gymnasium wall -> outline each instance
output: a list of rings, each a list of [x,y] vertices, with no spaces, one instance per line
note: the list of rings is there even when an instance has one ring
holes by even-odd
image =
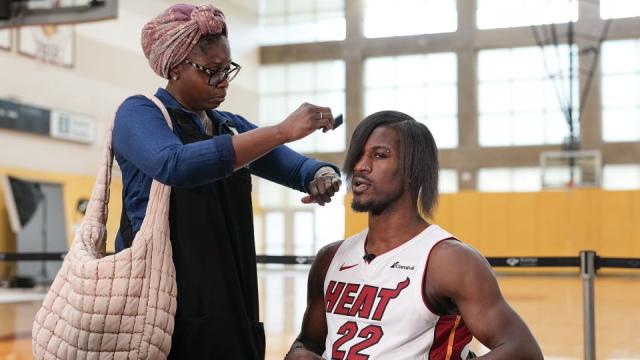
[[[640,257],[640,191],[606,191],[598,189],[586,189],[566,191],[546,191],[534,193],[491,193],[465,192],[441,195],[433,221],[476,248],[485,256],[577,256],[580,250],[594,250],[600,255],[608,257]],[[346,214],[345,236],[351,236],[367,226],[367,214],[355,213],[350,209],[351,195],[345,200]]]

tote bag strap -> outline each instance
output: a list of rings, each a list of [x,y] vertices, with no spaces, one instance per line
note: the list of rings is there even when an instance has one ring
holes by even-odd
[[[151,231],[155,228],[158,229],[160,228],[168,230],[168,222],[170,199],[170,193],[171,187],[161,183],[154,179],[152,182],[144,220],[139,231],[142,232]],[[173,130],[173,124],[165,106],[157,97],[152,95],[147,97],[154,102],[156,106],[160,109],[169,127]],[[135,246],[135,240],[132,246]]]
[[[105,137],[105,145],[102,152],[100,165],[85,214],[83,222],[88,220],[93,222],[97,222],[106,226],[108,214],[108,207],[110,192],[109,186],[111,182],[113,158],[112,135],[114,121],[112,120],[106,130]]]
[[[150,100],[154,102],[154,103],[161,111],[169,128],[173,130],[173,125],[171,119],[165,106],[157,97],[153,95],[148,95],[150,96],[147,96]]]
[[[108,215],[108,206],[110,194],[110,185],[112,176],[113,154],[112,134],[114,125],[115,118],[110,123],[105,135],[105,145],[102,153],[100,166],[88,205],[85,215],[85,219],[97,222],[106,226]],[[169,127],[173,129],[172,122],[164,105],[154,94],[146,97],[148,97],[161,111]],[[152,190],[150,193],[150,204],[152,197],[154,187],[165,186],[153,179],[152,186]],[[152,206],[147,206],[147,214],[149,214],[149,208]],[[156,193],[162,189],[156,189]],[[157,195],[154,199],[158,199]]]

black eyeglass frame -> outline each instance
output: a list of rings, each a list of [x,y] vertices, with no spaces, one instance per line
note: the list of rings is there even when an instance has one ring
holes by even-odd
[[[237,76],[240,71],[242,67],[238,64],[232,61],[228,65],[232,67],[226,71],[226,69],[220,70],[215,71],[207,68],[199,64],[193,62],[185,58],[184,62],[205,73],[209,76],[207,83],[210,86],[217,86],[221,82],[225,80],[230,82]],[[215,79],[215,83],[211,81]]]

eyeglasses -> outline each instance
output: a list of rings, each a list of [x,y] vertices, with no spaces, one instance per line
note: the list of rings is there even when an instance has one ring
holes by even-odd
[[[205,73],[209,76],[208,81],[208,86],[217,86],[221,82],[225,80],[229,82],[233,80],[237,75],[241,69],[240,65],[234,62],[230,62],[228,65],[228,68],[221,70],[216,71],[206,68],[187,59],[185,59],[184,62]]]

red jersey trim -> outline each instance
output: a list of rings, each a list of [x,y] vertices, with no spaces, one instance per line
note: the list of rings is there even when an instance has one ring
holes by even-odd
[[[429,352],[429,360],[461,360],[462,351],[467,344],[471,341],[472,337],[461,316],[459,315],[448,315],[440,318],[436,324],[434,332],[434,339],[433,344]]]

